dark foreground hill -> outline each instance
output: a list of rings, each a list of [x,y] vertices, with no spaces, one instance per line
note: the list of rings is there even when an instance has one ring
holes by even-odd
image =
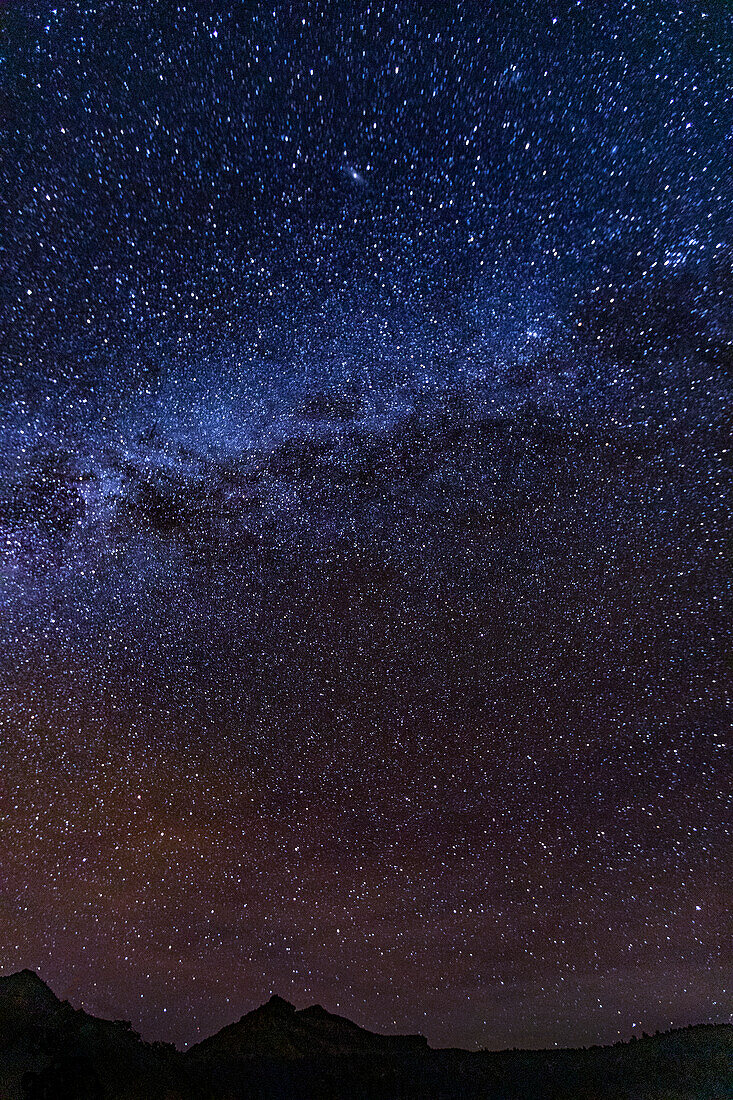
[[[384,1098],[469,1098],[493,1100],[733,1100],[733,1026],[697,1026],[615,1046],[575,1050],[490,1053],[431,1049],[422,1036],[381,1036],[315,1006],[301,1011],[277,997],[183,1054],[166,1044],[144,1043],[128,1024],[97,1019],[59,1000],[35,974],[28,970],[0,979],[0,1100],[296,1100]]]

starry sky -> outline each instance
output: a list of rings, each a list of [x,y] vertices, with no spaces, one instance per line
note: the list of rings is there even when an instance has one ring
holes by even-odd
[[[730,193],[733,15],[725,1],[429,2],[40,3],[4,0],[0,5],[0,483],[0,744],[3,876],[0,916],[1,972],[30,966],[77,1007],[128,1020],[146,1036],[190,1044],[277,993],[302,1006],[316,1001],[375,1030],[424,1032],[433,1044],[495,1047],[586,1044],[689,1023],[731,1019],[733,959],[725,880],[731,862],[726,531],[733,270]]]

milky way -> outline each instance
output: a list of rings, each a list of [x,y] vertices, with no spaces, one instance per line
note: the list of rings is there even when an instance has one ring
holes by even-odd
[[[316,1001],[376,1030],[421,1030],[433,1043],[501,1047],[613,1041],[639,1030],[730,1018],[731,941],[724,894],[731,853],[725,536],[733,252],[730,199],[732,19],[726,3],[572,3],[136,3],[0,4],[1,412],[3,892],[0,902],[0,968],[32,967],[77,1006],[130,1019],[147,1036],[191,1043],[277,992],[301,1006]]]

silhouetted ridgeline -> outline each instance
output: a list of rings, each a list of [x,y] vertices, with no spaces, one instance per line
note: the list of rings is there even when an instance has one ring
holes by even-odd
[[[0,1099],[5,1100],[250,1100],[329,1100],[333,1098],[468,1098],[500,1100],[733,1100],[733,1027],[703,1025],[614,1046],[576,1050],[488,1053],[431,1049],[422,1036],[382,1036],[367,1031],[316,1006],[299,1011],[278,996],[183,1054],[168,1044],[144,1043],[127,1023],[100,1020],[59,1000],[33,972],[26,970],[0,980]]]

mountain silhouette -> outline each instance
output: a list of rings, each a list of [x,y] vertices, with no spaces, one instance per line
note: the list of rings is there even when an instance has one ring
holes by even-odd
[[[733,1100],[733,1026],[701,1025],[611,1046],[576,1050],[481,1052],[430,1048],[424,1036],[375,1034],[317,1005],[301,1010],[277,996],[182,1054],[169,1044],[144,1042],[127,1022],[101,1020],[60,1000],[34,972],[25,970],[0,979],[0,1099],[5,1100],[266,1100],[392,1100],[460,1100],[667,1100]]]
[[[376,1034],[362,1028],[347,1019],[331,1013],[317,1005],[298,1011],[292,1004],[275,995],[267,1003],[193,1047],[186,1056],[192,1059],[212,1059],[269,1057],[293,1059],[320,1057],[353,1057],[377,1055],[385,1051],[417,1054],[430,1052],[427,1040],[420,1035],[396,1036]]]

